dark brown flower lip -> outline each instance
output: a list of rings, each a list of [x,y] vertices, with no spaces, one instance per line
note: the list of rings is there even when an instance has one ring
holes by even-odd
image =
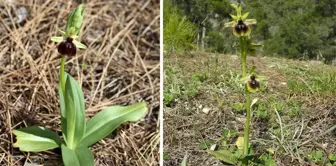
[[[234,26],[235,31],[239,34],[243,33],[247,33],[248,31],[248,25],[247,25],[241,20],[237,21],[239,22]]]
[[[68,37],[66,39],[59,44],[57,48],[58,52],[62,55],[74,56],[76,53],[76,45],[72,42],[73,40],[72,38]]]
[[[258,81],[257,81],[255,76],[253,74],[252,76],[251,74],[250,79],[248,82],[249,86],[253,89],[256,89],[260,87],[260,85]]]

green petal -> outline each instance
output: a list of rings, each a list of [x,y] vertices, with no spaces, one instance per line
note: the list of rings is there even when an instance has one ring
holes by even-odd
[[[256,44],[252,43],[251,46],[254,48],[259,48],[263,46],[262,44]]]
[[[73,40],[74,45],[75,44],[77,48],[86,49],[87,47],[87,46],[83,44],[76,40]]]
[[[258,82],[260,82],[266,80],[266,77],[264,76],[257,75],[256,78]]]
[[[51,41],[59,43],[60,42],[64,40],[64,37],[53,36],[52,38],[51,36]]]
[[[239,80],[240,83],[245,84],[247,83],[250,78],[250,75],[249,75],[245,77],[244,77]]]
[[[66,36],[66,32],[65,32],[61,30],[58,31],[64,36]]]
[[[257,20],[255,19],[248,19],[244,20],[244,23],[247,25],[253,25],[257,23]]]
[[[224,25],[224,27],[233,27],[238,23],[236,21],[232,21],[230,22],[226,22]]]

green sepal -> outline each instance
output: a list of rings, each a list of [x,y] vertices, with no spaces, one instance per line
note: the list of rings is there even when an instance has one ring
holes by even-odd
[[[234,21],[238,21],[239,19],[239,17],[231,14],[230,15]]]
[[[50,149],[54,149],[55,148],[60,147],[62,142],[58,134],[46,128],[38,126],[31,126],[29,127],[23,128],[15,130],[12,132],[17,136],[16,139],[17,139],[16,143],[14,143],[13,147],[18,148],[21,150],[19,151],[36,152],[45,151]]]
[[[244,13],[241,17],[242,21],[245,21],[249,14],[249,12]]]
[[[241,13],[242,9],[240,4],[231,4],[231,8],[232,6],[236,11],[238,18],[241,17]]]

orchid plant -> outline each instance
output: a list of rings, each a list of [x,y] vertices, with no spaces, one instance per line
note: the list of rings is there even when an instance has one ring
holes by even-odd
[[[253,38],[250,36],[252,31],[251,25],[258,23],[255,19],[247,19],[249,12],[242,14],[242,8],[240,4],[230,4],[236,10],[236,15],[231,15],[233,21],[225,23],[225,27],[229,27],[233,29],[233,34],[238,38],[240,42],[240,46],[241,66],[242,74],[241,83],[244,85],[245,89],[246,102],[245,106],[247,111],[244,132],[244,137],[238,137],[235,142],[237,149],[234,153],[231,151],[226,149],[212,150],[207,151],[213,155],[217,158],[227,163],[232,164],[239,164],[248,165],[249,161],[253,158],[252,151],[249,145],[250,122],[251,120],[251,110],[252,106],[256,103],[258,99],[254,99],[251,104],[251,93],[254,93],[258,91],[260,86],[260,81],[264,80],[264,77],[256,75],[255,71],[256,67],[254,65],[247,74],[247,56],[248,54],[252,55],[255,54],[257,49],[263,45],[253,43]]]
[[[17,141],[13,146],[25,152],[39,152],[57,148],[61,148],[63,162],[65,166],[94,166],[94,158],[93,154],[88,147],[92,145],[107,136],[121,124],[127,121],[139,121],[147,112],[147,107],[145,102],[138,103],[128,106],[112,106],[104,109],[90,119],[86,123],[85,108],[85,102],[82,90],[76,80],[64,71],[65,66],[66,56],[72,56],[76,55],[76,49],[79,48],[86,49],[85,45],[76,40],[78,34],[83,21],[84,11],[83,5],[79,5],[70,15],[67,21],[65,32],[61,31],[62,35],[61,37],[52,37],[51,40],[59,43],[58,48],[58,52],[62,55],[60,72],[59,77],[59,85],[58,90],[60,98],[61,125],[63,140],[62,140],[58,133],[52,131],[44,127],[38,126],[31,126],[24,128],[14,130],[13,132],[16,136]]]

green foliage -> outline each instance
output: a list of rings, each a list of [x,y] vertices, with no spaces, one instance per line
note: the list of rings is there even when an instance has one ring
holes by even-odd
[[[165,0],[163,9],[164,13],[164,19],[163,17],[164,25],[163,29],[164,47],[165,51],[171,52],[188,50],[193,48],[193,44],[192,44],[196,33],[195,32],[195,25],[188,21],[187,17],[182,15],[182,14],[177,7],[173,4],[171,0]]]
[[[258,118],[267,120],[268,118],[268,114],[265,104],[261,103],[259,104],[258,105],[257,111],[256,113],[256,117]]]
[[[321,151],[315,151],[311,152],[311,153],[307,155],[308,160],[313,162],[317,164],[321,164],[323,161],[323,152]]]
[[[320,94],[328,92],[331,93],[335,93],[336,91],[336,71],[327,66],[324,66],[316,68],[312,66],[304,67],[299,67],[290,65],[288,68],[281,69],[287,76],[288,74],[288,88],[293,91],[291,92],[299,93],[303,93]]]
[[[264,44],[263,55],[270,56],[277,56],[300,59],[317,59],[329,63],[336,58],[336,24],[333,23],[336,18],[336,7],[330,4],[335,4],[336,0],[321,0],[317,3],[313,1],[298,0],[288,1],[258,0],[251,0],[244,2],[246,8],[250,12],[249,16],[254,18],[259,21],[257,25],[252,27],[256,39]],[[183,0],[181,1],[173,1],[182,11],[189,21],[193,23],[197,29],[197,33],[202,37],[202,28],[204,24],[206,28],[205,40],[205,49],[212,52],[231,53],[235,53],[236,48],[233,47],[236,39],[231,35],[232,31],[227,29],[223,30],[222,23],[228,20],[232,11],[230,7],[230,1],[226,0]]]
[[[192,77],[192,81],[195,82],[203,82],[208,79],[208,77],[206,73],[196,72]]]
[[[164,104],[169,107],[173,106],[175,101],[179,98],[183,98],[188,99],[192,98],[198,94],[199,94],[199,88],[202,84],[202,83],[208,79],[208,78],[207,74],[201,72],[197,72],[191,76],[191,81],[186,81],[184,82],[180,80],[180,73],[174,70],[168,66],[166,66],[164,71],[165,79],[164,84],[165,82],[165,88],[163,93],[164,99]]]
[[[163,153],[163,160],[165,160],[169,158],[168,154],[167,153]]]

